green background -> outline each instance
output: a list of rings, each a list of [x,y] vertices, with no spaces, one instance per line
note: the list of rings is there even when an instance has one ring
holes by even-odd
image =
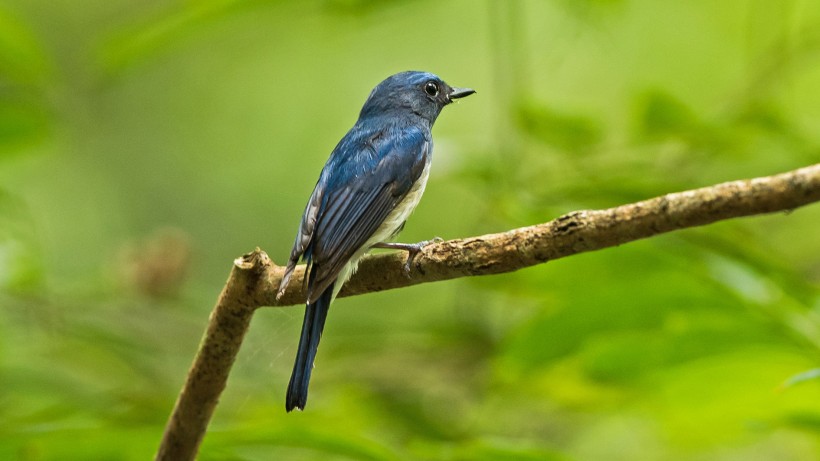
[[[807,0],[746,0],[666,2],[640,0],[472,1],[0,0],[0,460],[139,460],[151,458],[233,259],[259,245],[279,264],[286,260],[304,204],[331,149],[353,122],[370,89],[391,73],[409,69],[433,71],[453,85],[474,87],[479,93],[446,109],[437,123],[435,161],[425,197],[402,234],[402,241],[473,236],[543,222],[573,210],[609,207],[671,192],[794,169],[820,161],[820,3]],[[508,275],[455,280],[336,301],[328,320],[305,413],[284,413],[284,396],[302,320],[302,307],[258,311],[200,451],[201,460],[334,459],[405,460],[815,460],[820,456],[820,338],[820,206],[790,212],[723,222],[548,263]]]

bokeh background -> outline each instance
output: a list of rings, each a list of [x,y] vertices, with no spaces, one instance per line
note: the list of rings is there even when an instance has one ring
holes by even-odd
[[[573,210],[606,207],[724,181],[778,173],[820,161],[820,3],[808,0],[745,0],[670,2],[643,0],[331,0],[253,1],[0,0],[0,458],[26,460],[139,460],[151,458],[233,258],[260,245],[279,264],[286,260],[304,204],[331,149],[354,121],[370,89],[388,75],[406,69],[432,70],[453,85],[474,87],[478,94],[446,109],[437,123],[434,170],[424,199],[403,233],[402,241],[464,237],[543,222]],[[283,400],[302,321],[302,307],[258,311],[201,449],[202,460],[406,460],[816,460],[820,454],[820,230],[820,206],[811,206],[789,213],[729,221],[577,256],[502,276],[472,278],[340,300],[332,308],[317,362],[307,412],[285,414]]]

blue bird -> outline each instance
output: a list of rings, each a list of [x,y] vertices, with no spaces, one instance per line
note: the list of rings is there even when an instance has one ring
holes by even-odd
[[[430,241],[413,244],[387,243],[403,228],[405,221],[419,202],[429,175],[433,145],[431,129],[442,108],[457,99],[475,93],[471,88],[452,88],[437,76],[427,72],[407,71],[390,76],[374,88],[367,99],[353,128],[345,135],[332,152],[307,203],[277,296],[282,297],[299,259],[306,261],[305,279],[307,303],[296,359],[287,391],[286,410],[305,409],[309,382],[319,342],[331,302],[356,268],[360,258],[371,248],[403,249],[409,252],[405,270],[409,273],[411,259]]]

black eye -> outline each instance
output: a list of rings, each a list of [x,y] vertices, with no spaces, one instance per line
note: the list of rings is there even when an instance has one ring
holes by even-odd
[[[424,90],[429,96],[434,97],[438,95],[439,91],[438,85],[434,82],[430,81],[425,84],[424,89]]]

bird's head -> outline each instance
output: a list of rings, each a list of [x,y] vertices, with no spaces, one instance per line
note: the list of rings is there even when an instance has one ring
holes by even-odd
[[[432,73],[413,71],[407,71],[390,76],[374,88],[364,105],[360,114],[360,118],[384,115],[416,115],[428,121],[432,125],[443,107],[457,99],[475,93],[473,89],[452,87]]]

